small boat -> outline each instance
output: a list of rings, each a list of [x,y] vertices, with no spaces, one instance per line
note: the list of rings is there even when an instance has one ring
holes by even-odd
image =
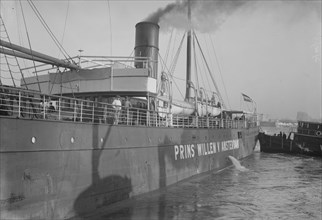
[[[265,134],[265,132],[260,132],[259,135],[260,146],[261,152],[274,153],[279,153],[302,154],[314,156],[322,156],[322,123],[314,122],[302,121],[298,122],[297,132],[290,132],[288,136],[286,134],[282,133],[271,135]]]

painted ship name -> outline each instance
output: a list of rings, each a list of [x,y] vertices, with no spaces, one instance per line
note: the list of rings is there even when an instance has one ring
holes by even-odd
[[[175,145],[174,146],[175,160],[177,160],[193,158],[196,156],[204,156],[214,154],[219,152],[223,152],[229,150],[238,149],[239,147],[239,143],[238,139],[234,139],[234,140],[223,141],[219,142],[211,142],[195,144]]]

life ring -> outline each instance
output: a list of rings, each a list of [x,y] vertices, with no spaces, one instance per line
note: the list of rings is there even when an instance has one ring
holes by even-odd
[[[322,132],[320,131],[316,131],[316,135],[319,136],[321,136],[322,134]]]

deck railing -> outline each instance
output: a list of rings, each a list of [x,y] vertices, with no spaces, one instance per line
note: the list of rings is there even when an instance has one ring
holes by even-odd
[[[248,120],[225,119],[214,117],[205,117],[195,116],[177,115],[166,113],[159,114],[158,112],[140,108],[131,108],[127,109],[124,107],[119,111],[115,110],[111,104],[84,100],[60,96],[48,95],[41,94],[34,91],[18,89],[10,87],[0,86],[0,117],[10,117],[26,119],[52,120],[71,121],[76,122],[91,123],[108,124],[134,126],[167,127],[194,128],[243,128],[256,126],[256,121]]]

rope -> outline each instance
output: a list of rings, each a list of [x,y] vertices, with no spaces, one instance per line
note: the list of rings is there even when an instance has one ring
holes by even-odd
[[[11,59],[15,59],[16,63],[16,65],[15,66],[19,68],[22,79],[26,86],[26,89],[28,89],[25,79],[25,78],[20,67],[18,60],[16,56],[12,57],[7,57],[9,56],[4,55],[6,60],[6,62],[8,66],[8,68],[10,72],[11,77],[13,78],[12,73],[13,72],[15,72],[10,69],[10,65],[13,66],[8,60]],[[6,38],[11,45],[11,41],[8,34],[6,27],[2,18],[0,14],[1,26],[3,27],[4,31],[5,35],[6,33]],[[13,81],[13,85],[16,87],[14,80]],[[13,49],[13,53],[15,54],[15,52]]]
[[[64,26],[63,33],[61,40],[61,46],[63,44],[65,32],[67,23],[67,20],[69,12],[70,1],[68,0],[68,3],[66,13]],[[59,58],[59,53],[58,56]]]
[[[113,52],[112,47],[113,43],[112,45],[112,26],[111,13],[110,6],[110,2],[111,1],[107,0],[108,10],[109,14],[108,12],[109,16],[110,30],[110,46],[111,50],[110,48],[111,51],[110,52],[112,57]]]
[[[62,53],[64,57],[68,60],[68,59],[72,60],[72,59],[65,50],[59,42],[47,24],[38,10],[34,4],[31,0],[27,0],[30,6],[35,13],[37,17],[40,21],[56,45]]]
[[[209,57],[211,57],[211,55],[209,51],[209,47],[207,43],[207,40],[204,40],[205,44],[206,44],[206,48],[208,56]],[[207,80],[206,80],[208,84],[209,89],[211,92],[212,89],[210,83],[210,81],[207,74],[206,76]],[[214,65],[214,64],[213,63],[215,62],[212,62],[210,63],[211,66],[211,69],[214,70],[213,66]],[[215,72],[213,71],[212,71],[213,73]],[[211,64],[213,64],[213,65],[212,66]]]
[[[182,47],[183,43],[186,33],[185,32],[182,38],[178,49],[173,59],[173,61],[171,65],[170,66],[170,73],[172,76],[176,67],[177,61],[179,57]]]
[[[25,29],[28,41],[30,51],[32,51],[31,49],[31,45],[28,31],[25,18],[23,9],[22,5],[21,0],[18,2],[20,2],[21,12],[22,10],[23,19],[25,27]],[[35,68],[35,73],[36,77],[39,90],[41,92],[40,84],[39,81],[36,67],[35,62],[33,59],[34,70]],[[31,54],[33,58],[33,54],[31,52]]]
[[[166,51],[165,58],[165,65],[167,63],[168,55],[169,55],[170,47],[172,41],[172,37],[173,35],[174,29],[172,29],[170,37]]]
[[[195,68],[195,74],[197,82],[197,91],[201,90],[200,89],[199,84],[199,80],[197,66],[197,60],[196,56],[195,52],[196,54],[195,43],[195,39],[193,36],[193,44],[194,58],[195,66],[194,64]],[[195,94],[195,96],[198,96],[198,94]]]
[[[214,84],[219,97],[220,98],[223,105],[224,108],[225,106],[225,105],[221,95],[219,91],[218,87],[212,74],[211,73],[210,69],[207,62],[203,52],[201,49],[201,47],[198,39],[194,32],[193,32],[194,34],[199,48],[202,56],[203,58],[209,73],[213,82],[213,84]]]
[[[161,64],[164,64],[165,68],[167,71],[168,72],[170,73],[170,78],[171,76],[172,81],[175,85],[179,92],[183,99],[183,97],[184,97],[180,89],[179,88],[179,87],[175,81],[173,80],[173,76],[170,72],[170,71],[166,66],[164,61],[160,55],[161,54],[158,54],[161,61]]]
[[[221,69],[218,59],[214,45],[211,36],[210,38],[210,34],[209,36],[212,46],[214,52],[217,65],[221,78],[225,93],[225,95],[226,95],[229,107],[230,109],[231,107],[229,101],[228,95],[225,84],[223,78]]]

